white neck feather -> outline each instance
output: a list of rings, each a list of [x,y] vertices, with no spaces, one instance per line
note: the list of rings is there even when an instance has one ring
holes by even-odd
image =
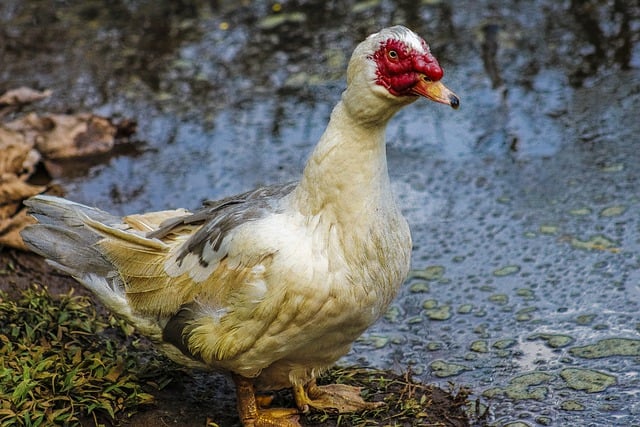
[[[398,108],[378,99],[374,102],[348,102],[354,99],[348,89],[343,95],[343,100],[337,104],[332,112],[329,124],[307,163],[300,183],[294,194],[294,199],[299,211],[305,215],[313,216],[321,212],[345,223],[358,218],[366,211],[377,209],[381,206],[395,208],[391,193],[386,161],[385,132],[388,121]],[[365,105],[370,105],[374,108],[361,108]],[[365,91],[371,96],[376,96],[369,91]]]

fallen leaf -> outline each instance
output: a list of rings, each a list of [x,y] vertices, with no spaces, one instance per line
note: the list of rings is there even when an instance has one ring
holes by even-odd
[[[107,119],[102,117],[86,113],[71,115],[53,114],[40,116],[35,113],[31,113],[4,125],[10,129],[22,133],[28,142],[32,142],[41,155],[48,159],[63,159],[98,155],[110,152],[115,144],[116,126]]]
[[[27,250],[27,249],[20,235],[21,230],[28,225],[34,224],[37,221],[27,213],[26,209],[21,209],[15,216],[4,219],[0,218],[0,247],[2,245],[22,250]]]
[[[40,160],[40,156],[37,150],[35,150],[33,142],[26,139],[23,134],[0,126],[0,153],[3,153],[0,157],[0,176],[8,174],[15,174],[16,176],[29,175],[33,173],[35,166]]]
[[[59,114],[43,114],[29,113],[6,123],[0,123],[0,244],[20,249],[26,249],[19,233],[24,226],[35,222],[26,212],[21,201],[47,190],[46,186],[34,185],[29,182],[37,167],[41,163],[49,174],[49,178],[59,176],[66,172],[65,167],[77,171],[85,161],[87,170],[94,162],[102,160],[101,156],[111,152],[118,141],[127,140],[136,130],[136,122],[131,120],[122,120],[118,125],[107,118],[87,113],[71,115]],[[41,100],[51,95],[51,90],[38,91],[23,86],[0,95],[0,118],[26,104]]]
[[[1,95],[0,96],[0,107],[24,105],[44,99],[48,97],[52,94],[51,90],[38,91],[27,87],[20,87],[8,91]]]
[[[6,174],[1,176],[0,177],[0,218],[5,218],[15,213],[15,210],[7,215],[3,214],[3,208],[14,203],[21,205],[23,199],[31,197],[44,191],[47,187],[33,185],[23,181],[15,175],[11,174]]]

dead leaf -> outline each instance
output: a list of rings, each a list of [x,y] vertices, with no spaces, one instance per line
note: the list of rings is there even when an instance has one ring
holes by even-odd
[[[31,197],[44,191],[47,187],[32,185],[22,180],[15,175],[9,174],[0,176],[0,218],[4,219],[16,212],[14,208],[11,213],[11,209],[6,209],[9,213],[5,214],[5,208],[15,203],[21,205],[22,200]]]
[[[20,249],[26,249],[19,233],[23,227],[34,222],[23,207],[22,201],[48,189],[44,186],[34,185],[28,182],[36,170],[37,165],[42,162],[49,173],[50,177],[63,174],[65,165],[77,169],[81,162],[95,162],[100,156],[112,152],[117,140],[128,139],[136,130],[136,122],[125,120],[117,125],[107,118],[85,113],[73,115],[30,113],[6,123],[0,123],[0,246],[5,245]],[[38,91],[23,86],[0,95],[0,118],[26,104],[41,100],[51,95],[51,90]],[[115,371],[110,374],[118,375]]]
[[[6,124],[5,127],[22,133],[28,141],[33,141],[35,148],[47,159],[64,159],[91,156],[103,154],[112,150],[115,144],[115,136],[118,129],[108,119],[86,113],[71,115],[53,114],[39,116],[33,112],[23,117]]]
[[[3,245],[22,250],[27,250],[26,246],[20,235],[21,230],[28,225],[34,224],[37,221],[27,213],[26,209],[21,209],[15,216],[5,219],[0,219],[0,246]]]
[[[109,371],[103,378],[111,382],[116,382],[123,372],[125,367],[123,363],[119,363],[115,365],[109,370]]]
[[[11,106],[16,106],[23,105],[38,101],[48,97],[52,94],[51,90],[38,91],[27,87],[20,87],[8,91],[1,95],[0,96],[0,107]]]
[[[30,176],[33,172],[40,159],[40,155],[34,148],[33,142],[26,139],[23,134],[0,126],[0,153],[3,153],[0,157],[0,176],[7,174],[14,174],[17,176]]]

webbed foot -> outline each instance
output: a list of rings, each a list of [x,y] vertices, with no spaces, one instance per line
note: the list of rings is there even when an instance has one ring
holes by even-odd
[[[301,427],[298,421],[299,417],[299,412],[297,409],[275,408],[264,409],[260,406],[270,402],[260,399],[256,399],[255,391],[252,380],[236,375],[232,375],[236,386],[238,413],[244,427]]]

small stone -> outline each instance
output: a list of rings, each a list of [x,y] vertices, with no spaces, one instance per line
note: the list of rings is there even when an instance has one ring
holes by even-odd
[[[406,322],[408,324],[418,324],[423,322],[423,318],[420,316],[415,316],[408,318]]]
[[[550,334],[541,333],[537,334],[533,334],[526,339],[533,340],[540,339],[544,340],[549,347],[554,348],[559,348],[564,347],[574,342],[574,338],[570,336],[561,334]]]
[[[414,270],[410,272],[410,277],[419,278],[429,281],[433,281],[441,279],[444,275],[446,269],[442,266],[429,266],[422,270]]]
[[[398,345],[402,345],[406,343],[407,342],[407,338],[401,335],[396,335],[391,338],[391,342],[394,344]]]
[[[425,309],[430,309],[434,308],[438,306],[438,304],[437,300],[433,299],[428,299],[423,302],[422,307]]]
[[[569,400],[565,401],[560,404],[560,408],[567,411],[581,411],[585,410],[585,406],[580,403],[574,400]]]
[[[552,418],[545,416],[538,416],[540,417],[536,417],[535,421],[540,425],[547,426],[551,426],[553,422]]]
[[[426,315],[432,320],[448,320],[452,316],[451,312],[451,308],[449,305],[446,305],[439,307],[425,310]]]
[[[588,325],[592,323],[597,316],[598,315],[592,314],[587,314],[583,315],[580,315],[576,317],[576,323],[579,325]]]
[[[591,393],[600,392],[617,383],[616,377],[611,375],[600,372],[595,370],[579,368],[566,368],[561,371],[560,375],[565,381],[569,387],[578,390],[582,390]]]
[[[613,217],[622,215],[626,210],[626,206],[617,205],[619,206],[612,206],[604,209],[600,212],[600,216],[603,217]]]
[[[570,354],[576,357],[591,359],[608,357],[613,356],[640,356],[640,340],[636,339],[620,338],[608,338],[597,342],[597,343],[585,346],[578,347],[574,347],[569,350]]]
[[[558,226],[552,225],[541,225],[539,229],[540,233],[543,234],[549,235],[553,235],[558,233]]]
[[[299,24],[303,23],[307,20],[307,16],[301,12],[294,12],[290,13],[278,13],[266,16],[260,20],[257,24],[258,28],[262,30],[271,30],[285,24]]]
[[[472,342],[470,346],[470,350],[475,352],[482,353],[486,353],[489,351],[488,348],[488,343],[485,341],[481,340],[477,340]]]
[[[413,283],[409,288],[410,292],[415,293],[425,293],[430,291],[430,287],[429,287],[428,283],[420,281],[420,282]]]
[[[502,277],[515,274],[519,272],[520,271],[520,267],[516,265],[510,265],[494,270],[493,275],[498,277]]]
[[[612,240],[602,235],[591,236],[588,240],[581,240],[577,238],[572,238],[571,241],[572,246],[578,249],[587,250],[592,250],[609,251],[615,253],[620,252],[619,244]]]
[[[442,344],[438,342],[432,342],[429,342],[426,347],[428,351],[435,351],[439,350],[443,348]]]
[[[526,288],[521,288],[516,290],[516,295],[517,295],[524,298],[525,299],[533,299],[535,296],[534,292],[530,289]]]
[[[600,169],[604,172],[608,173],[619,172],[624,170],[624,164],[622,163],[615,163],[617,164],[613,164],[606,166],[604,166]]]
[[[492,346],[494,348],[501,350],[507,349],[514,346],[517,342],[513,339],[502,339],[504,340],[499,340],[495,342]]]
[[[533,317],[531,313],[532,313],[538,310],[536,307],[526,307],[516,312],[516,320],[519,321],[528,321],[532,319]]]
[[[358,341],[365,343],[372,346],[377,349],[383,348],[387,345],[389,341],[389,337],[381,335],[370,335],[360,338]]]
[[[525,385],[511,382],[511,384],[506,387],[497,387],[486,390],[482,393],[482,396],[490,399],[498,396],[505,395],[509,398],[515,400],[524,400],[529,399],[538,400],[542,400],[548,395],[548,390],[546,386],[532,387],[529,385]],[[529,373],[524,375],[530,375]]]
[[[587,208],[577,208],[579,209],[574,209],[569,212],[571,215],[576,216],[585,216],[591,214],[591,209]]]
[[[515,316],[516,321],[521,322],[523,322],[531,320],[533,317],[531,314],[527,313],[516,313],[516,318]]]
[[[397,323],[403,315],[403,311],[400,307],[396,305],[392,305],[387,311],[384,316],[384,318],[388,321],[392,323]]]
[[[531,399],[538,400],[542,400],[548,395],[548,388],[540,385],[547,383],[555,377],[551,374],[535,371],[534,372],[526,373],[513,378],[510,383],[504,390],[508,397],[515,400]]]
[[[489,301],[493,302],[500,305],[503,305],[508,303],[509,299],[508,295],[504,294],[495,294],[488,297]]]
[[[464,304],[460,306],[457,311],[458,314],[467,314],[471,313],[473,309],[473,305],[471,304]]]
[[[454,363],[449,363],[442,360],[437,360],[431,363],[430,367],[434,375],[441,378],[449,377],[458,375],[461,373],[471,369],[466,366]]]

